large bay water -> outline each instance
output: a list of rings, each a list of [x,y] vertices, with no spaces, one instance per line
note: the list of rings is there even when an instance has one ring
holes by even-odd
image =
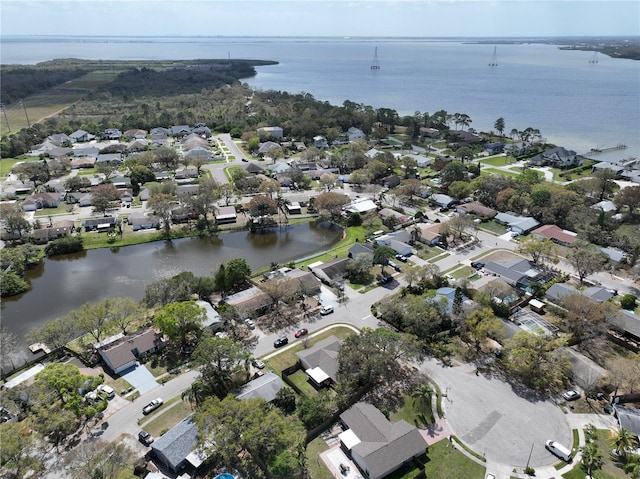
[[[2,63],[35,63],[56,58],[115,59],[119,60],[156,59],[235,58],[275,60],[280,64],[257,68],[258,74],[246,82],[254,88],[310,93],[317,99],[339,105],[348,100],[378,108],[393,108],[401,115],[442,110],[469,114],[472,119],[471,127],[481,131],[491,130],[496,119],[504,116],[507,130],[537,127],[548,140],[583,153],[595,147],[609,147],[624,142],[629,148],[613,155],[636,156],[640,153],[640,62],[599,56],[597,64],[589,63],[592,52],[559,50],[557,46],[531,43],[497,45],[498,68],[488,67],[495,45],[465,41],[410,38],[375,38],[141,37],[3,37],[0,49]],[[381,70],[370,70],[376,46]]]
[[[157,242],[119,248],[91,250],[78,254],[43,260],[41,265],[27,274],[27,278],[31,283],[32,289],[20,296],[2,300],[2,324],[10,329],[20,339],[33,327],[42,326],[45,322],[65,314],[87,302],[96,302],[108,297],[132,297],[142,300],[146,285],[156,280],[173,276],[184,271],[190,271],[199,276],[208,276],[213,274],[221,264],[238,257],[246,259],[253,270],[269,266],[272,262],[285,263],[291,260],[303,258],[329,248],[342,237],[342,229],[325,223],[310,222],[291,226],[266,233],[254,234],[245,231],[221,234],[215,238],[189,238],[174,240],[170,242]]]

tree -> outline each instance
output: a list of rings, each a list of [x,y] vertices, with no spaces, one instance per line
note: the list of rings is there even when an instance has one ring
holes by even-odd
[[[26,335],[28,342],[41,342],[47,345],[52,351],[61,348],[79,335],[79,329],[76,323],[76,318],[69,315],[46,322],[41,328],[34,328]]]
[[[403,377],[403,366],[399,361],[409,361],[422,359],[423,355],[419,342],[412,336],[401,334],[385,328],[372,329],[364,328],[359,335],[351,335],[345,339],[340,349],[338,360],[339,365],[338,378],[338,383],[341,390],[340,401],[346,404],[361,387],[371,391],[381,388],[391,397],[399,391],[393,385],[401,382]]]
[[[531,256],[533,263],[536,265],[549,261],[555,263],[558,261],[555,243],[549,239],[537,239],[533,237],[528,237],[520,242],[517,248],[517,251],[522,254]]]
[[[277,311],[278,313],[281,302],[288,302],[296,296],[297,290],[295,282],[291,281],[287,278],[274,278],[261,283],[259,287],[271,300],[271,309]]]
[[[513,376],[527,386],[540,390],[561,385],[564,381],[571,368],[566,356],[558,350],[565,345],[565,341],[560,338],[551,339],[547,336],[534,334],[524,331],[520,331],[506,341],[502,349],[503,355],[501,362]]]
[[[114,207],[116,202],[119,202],[120,198],[120,193],[116,187],[112,184],[102,184],[95,187],[92,192],[92,205],[96,213],[104,213]]]
[[[461,162],[457,161],[452,161],[443,168],[440,173],[440,177],[442,188],[446,191],[451,184],[456,181],[463,181],[466,177],[466,171],[464,166]]]
[[[246,285],[251,274],[251,269],[245,258],[236,258],[229,261],[226,266],[226,282],[229,291],[236,291],[242,288]]]
[[[327,192],[329,192],[336,187],[337,183],[337,175],[330,173],[326,173],[321,176],[319,180],[320,184],[320,189],[322,190],[326,189]]]
[[[3,477],[19,479],[39,474],[44,468],[43,457],[44,455],[40,448],[40,440],[39,435],[31,431],[29,421],[5,423],[0,424],[0,437],[2,437],[2,448],[0,448],[0,473]]]
[[[155,160],[162,165],[162,167],[169,170],[174,169],[178,164],[178,153],[174,149],[166,147],[161,147],[154,150]]]
[[[2,223],[4,229],[8,234],[11,239],[16,238],[14,239],[22,240],[24,236],[31,230],[32,226],[25,217],[25,211],[16,203],[2,203],[0,206],[0,220]]]
[[[568,311],[562,322],[565,331],[571,334],[576,342],[582,341],[606,332],[608,322],[618,313],[610,302],[598,302],[585,297],[581,294],[573,294],[567,296],[562,299],[562,305]]]
[[[293,451],[304,440],[304,432],[299,422],[287,418],[276,408],[271,407],[262,399],[239,400],[230,395],[221,401],[217,398],[209,398],[194,415],[199,433],[199,444],[207,454],[215,453],[227,469],[240,468],[246,469],[250,477],[257,476],[256,469],[260,469],[266,477],[271,477],[270,469],[276,461],[277,457],[285,451]]]
[[[114,162],[102,162],[96,164],[95,168],[96,172],[105,175],[105,182],[109,182],[111,178],[118,170],[119,165]]]
[[[225,202],[225,206],[229,206],[230,202],[237,197],[237,193],[234,187],[230,184],[223,184],[218,187],[218,196]]]
[[[108,304],[109,311],[109,315],[114,326],[117,326],[125,336],[127,333],[127,328],[143,313],[144,309],[140,303],[133,298],[128,297],[127,297],[110,300]]]
[[[640,186],[636,185],[637,186],[631,186],[625,187],[619,190],[614,199],[614,201],[619,208],[628,207],[628,212],[631,217],[634,217],[637,209],[640,205]]]
[[[638,442],[635,436],[628,429],[624,428],[618,428],[620,429],[610,431],[610,437],[609,437],[611,445],[614,447],[617,453],[627,459],[630,451],[638,447]]]
[[[373,259],[372,260],[373,264],[379,264],[381,267],[381,273],[384,277],[384,266],[389,265],[389,260],[395,256],[395,250],[388,246],[384,245],[376,248],[374,251]]]
[[[328,214],[331,222],[336,222],[341,215],[343,206],[349,202],[348,196],[333,192],[323,192],[315,198],[315,206],[322,214]]]
[[[50,179],[50,175],[46,160],[40,161],[28,161],[15,165],[12,171],[17,175],[19,179],[32,181],[36,187],[40,184],[46,183]]]
[[[56,397],[61,400],[63,404],[67,403],[73,395],[78,395],[77,391],[87,378],[81,374],[79,369],[76,365],[68,363],[50,363],[35,376],[35,384],[43,390],[53,392]]]
[[[348,263],[346,267],[346,271],[349,279],[352,283],[368,285],[373,281],[373,276],[371,272],[373,265],[373,256],[368,253],[360,253]]]
[[[401,186],[398,187],[397,192],[399,196],[405,197],[408,203],[413,204],[414,200],[414,197],[418,196],[423,193],[425,187],[419,180],[415,179],[408,179],[403,181]]]
[[[461,200],[470,196],[473,191],[472,183],[465,181],[455,181],[451,183],[448,189],[448,194],[456,199]]]
[[[26,291],[29,289],[29,284],[16,274],[12,272],[8,272],[0,271],[0,297],[9,297],[17,295]]]
[[[471,217],[467,215],[462,215],[451,218],[446,224],[448,227],[449,232],[453,237],[455,243],[458,241],[462,242],[464,238],[465,233],[469,230],[473,229],[474,225],[473,221]]]
[[[277,205],[275,201],[268,196],[264,195],[257,195],[252,198],[250,202],[248,207],[250,215],[255,218],[258,218],[261,225],[265,223],[265,218],[277,212]]]
[[[71,192],[78,191],[89,188],[91,185],[91,181],[85,176],[71,176],[64,181],[63,185],[67,190]]]
[[[173,206],[173,196],[165,193],[157,193],[159,194],[152,195],[147,202],[147,207],[162,219],[164,232],[167,237],[170,235],[171,217]]]
[[[503,135],[505,128],[505,122],[504,118],[501,117],[496,120],[494,124],[494,128],[497,130],[500,135],[501,136],[505,136]]]
[[[401,162],[402,160],[402,166],[404,169],[406,179],[407,178],[413,178],[416,176],[418,169],[418,163],[416,159],[412,157],[408,156],[403,156]]]
[[[108,443],[101,440],[97,439],[90,441],[84,441],[68,453],[64,460],[65,469],[70,472],[73,479],[83,479],[90,478],[97,479],[118,477],[121,470],[126,468],[131,458],[134,454],[133,450],[123,442]]]
[[[96,342],[101,341],[103,334],[111,328],[112,324],[112,318],[110,309],[114,300],[107,298],[103,301],[95,304],[87,303],[83,304],[80,309],[71,311],[68,315],[73,318],[74,324],[83,332],[90,334]]]
[[[281,188],[280,183],[276,180],[270,178],[263,180],[259,187],[259,191],[270,198],[273,199],[275,195],[279,194]]]
[[[130,168],[129,175],[132,185],[134,189],[134,194],[139,191],[141,185],[155,181],[156,179],[155,175],[151,169],[146,166],[142,165],[136,165]]]
[[[431,412],[431,402],[434,391],[430,385],[426,384],[420,384],[415,388],[411,394],[412,397],[419,408],[423,413],[427,411]]]
[[[289,387],[282,387],[277,393],[274,401],[274,405],[282,410],[283,413],[288,414],[292,413],[296,408],[296,395],[294,391]]]
[[[194,363],[200,370],[202,380],[207,384],[210,394],[214,394],[219,398],[224,398],[227,394],[246,382],[249,372],[248,368],[250,355],[239,343],[229,338],[211,337],[201,340],[191,356]],[[205,398],[200,398],[196,403],[201,404]]]
[[[585,278],[591,274],[602,270],[607,261],[607,257],[593,246],[585,241],[579,240],[573,244],[570,252],[567,257],[570,263],[576,271],[579,277],[581,285],[583,283]]]
[[[214,216],[217,208],[215,203],[219,198],[218,194],[219,190],[216,181],[210,178],[203,178],[199,183],[196,195],[191,196],[188,201],[194,211],[203,218],[207,231],[210,235],[212,233],[210,216]]]
[[[597,443],[593,442],[589,442],[582,447],[582,455],[581,462],[582,466],[586,471],[589,477],[592,477],[592,472],[595,470],[601,469],[604,464],[604,457],[602,453],[599,449]]]
[[[201,326],[206,318],[205,310],[192,301],[182,301],[184,302],[173,303],[166,306],[155,315],[154,320],[154,325],[164,333],[170,340],[179,342],[179,346],[184,346],[187,342],[188,336],[192,333],[200,334]]]
[[[318,426],[335,412],[337,407],[333,398],[326,390],[321,390],[318,394],[307,396],[303,396],[299,402],[297,409],[298,416],[307,429],[312,429]]]
[[[458,148],[453,155],[457,158],[464,164],[465,160],[471,161],[474,157],[473,151],[468,147],[460,147],[462,148]]]
[[[463,336],[474,343],[476,350],[480,353],[482,344],[489,338],[494,338],[499,340],[504,336],[505,328],[500,319],[495,316],[491,308],[483,308],[475,310],[468,315],[465,322],[465,332]]]
[[[636,306],[637,302],[637,299],[635,295],[628,293],[623,295],[620,301],[621,307],[624,309],[630,310],[634,310]]]

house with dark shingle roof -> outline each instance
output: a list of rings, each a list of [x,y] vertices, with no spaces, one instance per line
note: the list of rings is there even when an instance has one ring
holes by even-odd
[[[340,415],[340,420],[347,429],[338,436],[341,442],[342,448],[347,451],[364,476],[370,479],[380,479],[384,478],[426,451],[427,443],[416,427],[402,420],[392,424],[379,410],[370,404],[359,402]]]
[[[583,164],[583,159],[577,155],[575,151],[571,150],[567,150],[563,147],[555,147],[533,157],[529,161],[530,163],[537,166],[548,165],[553,167],[564,168],[579,166]]]
[[[333,335],[316,343],[309,348],[295,353],[298,359],[305,370],[305,372],[317,386],[327,386],[336,382],[339,368],[338,357],[342,341]]]
[[[76,131],[70,134],[69,136],[73,142],[87,142],[95,139],[95,136],[83,130],[76,130]]]
[[[281,378],[272,372],[268,372],[263,375],[243,385],[236,393],[236,398],[240,400],[246,400],[260,398],[269,403],[275,400],[278,391],[284,387],[285,385]]]
[[[456,212],[460,214],[471,214],[475,215],[479,217],[488,218],[492,218],[497,215],[497,211],[484,205],[480,202],[476,201],[473,201],[468,203],[464,203],[456,206]]]
[[[332,284],[343,281],[346,276],[346,267],[350,260],[349,258],[336,258],[321,264],[311,264],[307,266],[313,273],[317,277],[323,282],[328,284]]]
[[[496,222],[508,226],[512,232],[523,234],[537,227],[540,223],[532,217],[527,217],[518,215],[511,213],[507,213],[499,212],[494,218]]]
[[[152,452],[161,463],[173,472],[177,473],[183,470],[188,470],[195,471],[202,463],[206,458],[204,454],[198,451],[198,429],[192,415],[186,418],[154,441],[151,445]]]
[[[125,337],[121,340],[104,348],[99,349],[98,353],[107,365],[116,375],[128,369],[135,366],[137,360],[164,347],[161,334],[157,333],[154,329],[150,328],[129,337]]]

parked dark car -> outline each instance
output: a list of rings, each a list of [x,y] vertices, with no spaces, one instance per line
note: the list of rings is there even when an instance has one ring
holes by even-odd
[[[288,338],[286,337],[280,337],[274,341],[274,348],[278,348],[288,344]]]
[[[142,430],[138,433],[138,437],[140,441],[140,442],[147,446],[154,442],[154,438],[147,432],[143,430]]]
[[[480,261],[474,261],[476,262],[471,262],[471,266],[476,269],[481,269],[485,267],[485,263]]]

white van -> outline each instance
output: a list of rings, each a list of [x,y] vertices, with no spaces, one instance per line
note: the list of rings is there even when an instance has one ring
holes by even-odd
[[[115,394],[115,392],[113,388],[105,384],[103,384],[98,386],[97,391],[104,394],[108,399],[110,399],[114,398]]]
[[[570,462],[572,455],[570,450],[561,444],[551,440],[545,442],[545,447],[553,454],[567,462]]]

